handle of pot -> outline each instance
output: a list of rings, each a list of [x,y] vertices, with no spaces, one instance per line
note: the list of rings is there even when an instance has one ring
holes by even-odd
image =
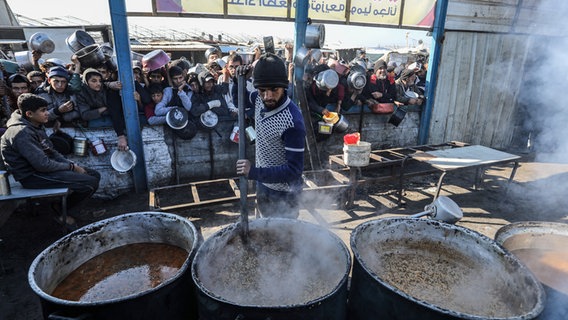
[[[56,312],[54,313],[49,315],[48,318],[50,320],[87,320],[94,319],[92,315],[90,314],[83,314],[77,317],[73,317],[63,316],[58,313],[60,312]]]

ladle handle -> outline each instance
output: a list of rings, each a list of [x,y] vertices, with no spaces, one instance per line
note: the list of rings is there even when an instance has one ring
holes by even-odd
[[[246,159],[246,154],[245,119],[245,104],[246,86],[245,88],[246,80],[245,75],[238,75],[238,115],[239,137],[239,144],[238,142],[239,149],[238,155],[239,159]],[[249,232],[247,199],[248,193],[248,179],[244,176],[239,177],[240,201],[240,208],[241,232],[244,240],[246,241]]]
[[[427,215],[431,215],[434,211],[432,208],[428,208],[428,209],[424,211],[410,216],[410,218],[419,218]]]

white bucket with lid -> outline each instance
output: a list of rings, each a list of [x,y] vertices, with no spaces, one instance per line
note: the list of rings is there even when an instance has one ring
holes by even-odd
[[[371,143],[362,141],[357,144],[345,144],[343,149],[344,153],[344,161],[345,165],[352,167],[361,167],[369,165],[371,149]]]

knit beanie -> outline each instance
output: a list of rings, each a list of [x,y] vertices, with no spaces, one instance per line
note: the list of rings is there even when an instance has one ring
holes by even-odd
[[[377,60],[374,66],[374,70],[377,70],[383,68],[381,69],[386,69],[387,67],[387,63],[383,60],[379,60],[381,59]]]
[[[255,88],[262,87],[277,87],[288,88],[288,82],[286,69],[283,59],[272,53],[266,53],[261,56],[255,66],[253,72],[253,84]]]

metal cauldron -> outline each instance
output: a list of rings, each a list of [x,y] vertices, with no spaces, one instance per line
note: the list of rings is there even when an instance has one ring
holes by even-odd
[[[539,315],[544,308],[545,294],[543,288],[534,275],[515,257],[489,238],[469,229],[433,220],[402,218],[388,218],[370,221],[359,225],[352,233],[350,242],[354,257],[351,286],[349,297],[349,311],[353,320],[364,319],[402,319],[406,320],[445,319],[473,319],[477,320],[500,319],[532,319]]]
[[[566,246],[568,239],[568,224],[551,222],[535,221],[525,221],[508,224],[502,227],[496,233],[495,240],[517,257],[531,270],[543,285],[546,293],[547,299],[544,310],[538,318],[540,320],[551,320],[568,319],[568,250]]]
[[[197,319],[194,289],[189,270],[195,253],[199,245],[199,237],[196,229],[188,219],[172,214],[156,212],[139,212],[117,216],[88,225],[71,233],[55,242],[36,257],[29,269],[28,278],[30,286],[40,299],[44,319],[95,319],[99,320],[112,319]],[[90,259],[117,248],[131,244],[144,244],[146,243],[165,244],[179,247],[187,252],[187,257],[178,271],[170,278],[145,291],[129,294],[116,298],[102,299],[88,302],[64,300],[51,295],[57,286],[73,272]]]
[[[249,225],[249,234],[247,243],[242,241],[239,225],[234,224],[216,233],[206,240],[196,255],[192,267],[192,276],[198,289],[198,308],[200,320],[270,319],[275,320],[304,319],[346,320],[347,279],[350,267],[350,256],[347,247],[337,236],[322,227],[303,221],[279,218],[263,218],[252,221]]]

